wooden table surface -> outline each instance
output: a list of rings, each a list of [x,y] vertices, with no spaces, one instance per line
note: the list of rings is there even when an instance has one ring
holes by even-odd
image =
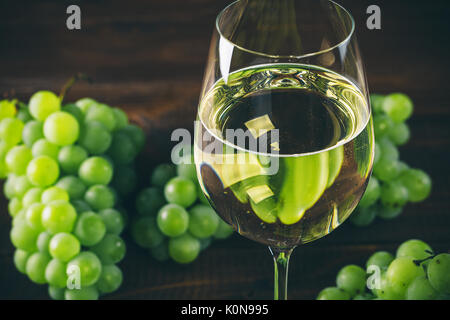
[[[67,1],[33,1],[3,0],[0,4],[0,93],[15,91],[17,97],[27,100],[34,91],[41,89],[59,90],[65,81],[76,72],[85,72],[95,79],[94,85],[79,83],[71,90],[67,100],[88,96],[125,109],[132,118],[143,125],[148,135],[147,153],[153,164],[168,158],[170,132],[178,127],[192,128],[211,34],[215,16],[229,1],[217,0],[136,0],[120,1],[112,0],[76,1],[82,9],[82,31],[68,31],[65,26]],[[425,202],[407,206],[400,217],[391,221],[378,220],[367,228],[357,228],[347,223],[325,238],[296,249],[291,260],[289,293],[290,299],[313,299],[323,287],[333,285],[337,271],[344,265],[353,263],[362,265],[374,250],[394,250],[402,241],[412,238],[424,239],[437,250],[446,251],[450,248],[450,188],[450,130],[449,79],[450,7],[447,1],[357,1],[338,1],[350,10],[357,22],[357,31],[366,66],[371,92],[386,93],[399,91],[409,94],[415,103],[414,116],[408,121],[412,131],[412,140],[401,148],[401,158],[412,166],[424,169],[432,176],[433,192]],[[125,278],[120,290],[104,298],[123,299],[272,299],[272,260],[266,247],[235,235],[226,241],[216,242],[193,263],[187,266],[153,261],[147,253],[128,241],[128,254],[121,264]],[[13,248],[9,239],[10,222],[6,201],[3,196],[0,206],[0,299],[47,299],[46,287],[33,284],[13,267]],[[365,27],[366,9],[371,3],[380,5],[382,12],[382,30],[370,31]]]

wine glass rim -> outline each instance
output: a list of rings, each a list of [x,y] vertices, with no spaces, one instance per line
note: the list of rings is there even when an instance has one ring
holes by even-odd
[[[223,34],[219,25],[220,20],[225,11],[243,0],[236,0],[230,4],[225,7],[217,16],[215,25],[217,31],[221,38],[228,42],[233,46],[243,51],[268,58],[281,59],[301,59],[315,56],[327,53],[336,49],[340,47],[349,41],[353,35],[355,31],[355,21],[353,17],[348,10],[341,5],[332,0],[325,0],[338,7],[345,12],[350,19],[351,23],[351,29],[347,36],[343,40],[332,46],[325,49],[321,50],[300,55],[278,55],[270,54],[249,49],[241,46],[235,43],[229,39]]]

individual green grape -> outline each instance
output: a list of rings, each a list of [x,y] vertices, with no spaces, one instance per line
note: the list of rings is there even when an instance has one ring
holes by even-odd
[[[51,299],[56,300],[64,300],[64,297],[65,289],[56,287],[49,285],[48,289],[48,293]]]
[[[421,276],[414,279],[408,287],[406,293],[406,297],[405,295],[406,300],[434,300],[437,296],[438,293],[436,291],[431,285],[428,279],[424,276]]]
[[[234,231],[234,229],[223,220],[221,219],[219,219],[219,224],[217,229],[214,235],[214,238],[219,239],[225,239],[232,235]]]
[[[31,227],[27,223],[21,222],[14,224],[10,232],[10,238],[12,243],[16,248],[21,249],[28,252],[35,252],[37,249],[36,243],[39,232]]]
[[[404,185],[408,189],[409,201],[414,202],[419,202],[425,200],[429,195],[431,191],[431,187],[432,185],[430,177],[423,171],[418,169],[408,169],[403,172],[397,180]]]
[[[378,181],[375,177],[371,177],[368,183],[367,187],[363,196],[360,201],[359,206],[362,207],[368,207],[373,205],[379,199],[381,191],[380,185]]]
[[[70,146],[66,146],[61,148],[58,154],[58,160],[63,171],[68,174],[77,174],[80,166],[83,162],[83,161],[87,159],[88,155],[86,151],[83,147],[75,145]]]
[[[373,121],[374,130],[375,136],[378,140],[379,139],[387,135],[393,125],[393,122],[391,118],[385,114],[378,114],[374,116]]]
[[[395,218],[399,216],[403,211],[403,207],[395,207],[380,205],[378,210],[377,211],[377,216],[381,218],[386,220],[390,220]]]
[[[45,276],[45,271],[47,266],[51,259],[47,253],[40,252],[36,252],[31,255],[28,259],[26,265],[26,273],[30,279],[34,282],[39,284],[43,284],[47,282]]]
[[[27,190],[22,199],[22,204],[23,208],[27,208],[31,205],[33,204],[41,201],[41,196],[43,192],[43,190],[42,188],[34,187]]]
[[[100,210],[114,207],[115,201],[115,195],[112,189],[104,185],[94,185],[89,187],[85,194],[84,199],[92,208],[96,210]]]
[[[99,215],[103,222],[106,228],[106,232],[109,233],[119,235],[123,230],[125,226],[125,222],[123,217],[121,213],[115,209],[109,208],[110,209],[106,209],[99,211],[98,215]]]
[[[16,114],[16,108],[14,102],[7,100],[1,100],[0,103],[0,120],[6,118],[11,118],[15,116]]]
[[[370,266],[377,266],[382,271],[386,271],[390,264],[394,259],[394,256],[390,253],[386,251],[378,251],[371,255],[366,264],[366,270],[368,274]]]
[[[64,112],[68,113],[74,117],[78,122],[79,125],[83,123],[84,121],[84,115],[81,109],[75,104],[66,104],[68,105],[64,105],[61,110]]]
[[[69,201],[69,196],[68,192],[64,189],[58,186],[53,186],[44,190],[41,197],[41,201],[43,204],[47,204],[51,202],[56,200],[60,200]]]
[[[138,152],[141,151],[145,144],[145,134],[143,130],[139,127],[133,124],[129,124],[119,130],[118,131],[118,132],[122,132],[126,134],[130,137],[134,144]]]
[[[350,295],[346,292],[343,290],[336,287],[329,287],[322,290],[321,290],[316,299],[317,300],[350,300]]]
[[[42,213],[45,207],[44,204],[40,203],[35,203],[26,209],[26,211],[25,215],[27,224],[34,229],[38,231],[42,231],[44,230],[44,226],[42,224]]]
[[[450,254],[446,253],[442,253],[434,257],[429,263],[427,267],[427,273],[428,279],[433,288],[440,293],[445,294],[450,294]]]
[[[120,236],[112,234],[106,234],[102,240],[91,248],[92,251],[97,254],[102,263],[107,265],[110,264],[114,264],[120,262],[124,258],[126,251],[126,246],[124,240]]]
[[[33,120],[28,122],[24,125],[24,127],[22,133],[22,139],[24,143],[27,147],[31,148],[33,144],[37,141],[42,138],[44,138],[43,129],[43,123],[39,121]]]
[[[5,141],[1,140],[0,141],[0,158],[3,159],[4,159],[11,148],[12,146],[6,143]]]
[[[128,119],[126,112],[119,108],[115,108],[117,107],[111,109],[112,113],[113,112],[115,119],[115,129],[121,129],[125,127],[129,124]]]
[[[393,161],[382,157],[377,163],[374,167],[373,171],[376,178],[384,182],[392,181],[392,180],[396,179],[399,175],[401,170],[401,166],[399,161]]]
[[[101,184],[106,185],[111,181],[113,174],[113,170],[112,166],[109,161],[101,157],[91,157],[83,161],[79,169],[79,176],[84,183],[89,186],[97,184]]]
[[[14,253],[14,259],[13,257],[14,263],[14,264],[17,270],[22,273],[26,273],[26,264],[28,259],[31,254],[28,252],[20,249],[16,249]]]
[[[17,175],[13,174],[9,174],[4,184],[3,189],[5,196],[8,199],[12,199],[12,198],[17,196],[15,193],[15,182],[17,179]]]
[[[16,176],[14,180],[14,195],[20,198],[22,198],[27,191],[33,187],[26,175],[21,175],[23,176]]]
[[[15,146],[10,149],[5,158],[5,162],[7,167],[9,171],[19,175],[25,174],[27,167],[28,163],[30,162],[33,156],[31,150],[27,146],[23,145],[18,145],[20,146]]]
[[[57,161],[58,159],[59,147],[55,144],[51,142],[44,138],[37,140],[33,145],[31,150],[33,157],[37,157],[43,155],[48,156]]]
[[[158,187],[164,187],[169,180],[176,176],[176,168],[175,166],[171,164],[164,163],[157,166],[156,166],[152,173],[151,178],[151,184]]]
[[[382,107],[384,111],[395,123],[399,123],[403,122],[408,119],[411,115],[413,111],[413,104],[410,98],[404,94],[400,93],[393,93],[385,97]]]
[[[71,145],[76,142],[79,136],[79,130],[80,132],[79,124],[76,118],[69,113],[62,111],[58,111],[48,116],[44,123],[44,127],[43,128],[46,139],[55,144],[61,146]]]
[[[67,281],[68,277],[66,273],[66,269],[67,267],[66,263],[65,263],[60,260],[56,259],[52,259],[47,265],[46,269],[45,270],[45,276],[46,282],[47,282],[52,286],[61,288],[65,288],[67,284]]]
[[[385,96],[380,94],[371,94],[370,97],[370,103],[373,111],[377,114],[382,113],[384,112],[382,108],[383,103]]]
[[[395,123],[390,129],[388,133],[388,136],[391,141],[396,145],[404,145],[410,138],[410,131],[408,125],[402,122],[400,123]]]
[[[30,161],[27,168],[27,176],[30,182],[34,185],[40,187],[45,187],[55,183],[59,176],[59,166],[55,160],[47,156],[40,156]]]
[[[48,253],[49,255],[49,244],[52,237],[53,236],[49,233],[45,231],[43,231],[38,235],[37,242],[37,247],[38,251]]]
[[[8,211],[11,216],[11,217],[15,217],[19,211],[23,208],[22,206],[22,202],[19,198],[15,197],[13,198],[12,198],[8,204]]]
[[[100,260],[96,254],[90,251],[81,251],[76,257],[69,261],[67,268],[67,272],[69,275],[74,273],[75,269],[77,275],[79,271],[81,289],[92,285],[97,282],[101,274],[102,268],[102,264]]]
[[[163,192],[159,188],[153,187],[149,187],[151,188],[146,188],[140,191],[136,198],[136,209],[139,214],[144,215],[156,215],[158,211],[162,206],[166,204],[166,200],[165,200]]]
[[[411,282],[416,278],[420,276],[424,275],[424,270],[413,262],[413,258],[409,257],[398,257],[392,261],[387,270],[386,275],[387,279],[391,285],[394,292],[400,296],[404,298],[406,290]]]
[[[428,257],[432,254],[432,248],[426,243],[420,240],[415,239],[411,239],[402,243],[398,248],[396,253],[396,257],[411,257],[417,260],[422,260]]]
[[[186,154],[181,158],[181,162],[177,165],[176,170],[177,168],[177,175],[186,178],[190,179],[195,182],[197,182],[197,174],[193,157],[192,155]]]
[[[107,154],[112,158],[115,163],[122,165],[126,165],[132,163],[136,156],[137,156],[138,152],[135,145],[130,137],[126,134],[122,132],[118,131],[113,134],[111,144],[108,150],[107,149]]]
[[[66,262],[70,260],[74,257],[79,254],[81,248],[79,239],[73,235],[69,233],[65,232],[61,232],[54,235],[51,239],[49,243],[49,252],[52,257],[61,261]]]
[[[59,188],[65,191],[71,200],[75,200],[82,199],[86,190],[86,187],[82,181],[78,177],[72,176],[66,176],[62,178],[56,183],[56,187],[52,187],[55,188]]]
[[[83,286],[79,289],[66,289],[64,295],[65,300],[98,300],[99,296],[99,293],[97,289],[93,286],[83,287]]]
[[[175,238],[171,238],[169,241],[169,254],[172,259],[177,262],[182,264],[186,264],[194,261],[197,257],[200,251],[200,241],[194,237],[187,233]]]
[[[8,146],[13,146],[19,143],[22,139],[22,133],[24,126],[23,122],[16,118],[6,118],[0,121],[0,137]]]
[[[377,206],[371,205],[373,206],[365,207],[359,207],[354,211],[350,217],[350,221],[356,226],[360,227],[364,227],[369,225],[374,221],[377,214],[378,209]]]
[[[117,166],[114,171],[113,179],[111,183],[115,190],[121,195],[126,196],[134,192],[136,188],[138,179],[136,171],[132,166]]]
[[[96,285],[97,289],[102,293],[110,293],[115,291],[119,288],[122,283],[123,279],[122,271],[115,265],[106,265],[102,267],[102,272],[98,281]]]
[[[365,289],[366,283],[366,274],[365,270],[360,267],[356,265],[349,265],[342,268],[338,273],[336,280],[337,287],[349,293],[350,297],[354,297],[355,295],[363,293]]]
[[[108,130],[104,125],[97,121],[91,121],[85,123],[81,131],[79,139],[79,144],[88,151],[91,155],[99,155],[104,153],[110,147],[112,140],[111,134]]]
[[[169,253],[168,244],[165,240],[158,245],[149,249],[151,256],[156,260],[160,262],[166,261],[170,258]]]
[[[91,211],[93,209],[83,200],[75,200],[71,201],[72,206],[73,206],[78,214],[80,214],[87,211]]]
[[[56,200],[46,205],[42,213],[42,225],[50,232],[54,234],[61,232],[71,232],[73,229],[77,215],[75,210],[73,206],[68,202],[63,200]]]
[[[48,116],[54,112],[59,111],[61,107],[61,102],[59,98],[52,92],[48,91],[38,91],[31,96],[29,103],[29,110],[32,116],[37,120],[44,121]]]
[[[104,104],[95,104],[88,109],[85,115],[85,122],[89,122],[96,121],[100,123],[106,127],[110,131],[114,131],[116,124],[116,119],[114,113],[111,108]]]
[[[177,204],[183,207],[187,208],[195,202],[197,198],[197,191],[196,186],[193,181],[186,178],[180,177],[175,177],[170,180],[166,185],[164,189],[164,193],[166,200],[170,203]]]
[[[172,237],[176,237],[181,235],[187,231],[189,224],[189,215],[186,210],[182,207],[178,205],[174,204],[168,204],[163,207],[159,210],[157,217],[157,224],[162,233],[168,236]]]
[[[28,107],[26,106],[22,108],[21,108],[17,111],[16,118],[20,120],[25,123],[33,120],[33,118],[29,112]]]
[[[25,209],[21,209],[12,220],[12,226],[15,226],[21,224],[27,224],[26,217],[26,211]]]
[[[82,213],[78,218],[74,229],[74,233],[80,241],[83,246],[92,246],[96,244],[101,241],[106,233],[106,227],[101,217],[96,213],[91,211],[87,211]]]
[[[387,276],[387,272],[383,272],[381,275],[380,280],[380,284],[379,288],[375,288],[373,291],[375,295],[379,298],[383,300],[403,300],[404,298],[404,293],[400,294],[395,291],[393,286],[390,282]]]
[[[155,217],[147,216],[142,216],[133,221],[131,228],[131,234],[135,242],[140,246],[146,248],[152,248],[157,246],[161,244],[164,240],[164,236],[161,232],[157,226]]]
[[[196,237],[201,239],[208,238],[215,234],[219,224],[219,218],[215,212],[210,206],[202,205],[196,205],[189,210],[189,224],[188,229],[191,234]]]
[[[383,205],[396,208],[404,206],[408,200],[408,190],[403,184],[396,181],[391,181],[384,184],[381,188],[381,201]]]
[[[86,114],[88,110],[90,107],[95,105],[99,103],[93,99],[89,98],[82,98],[75,102],[75,105],[81,110],[83,114]]]
[[[396,146],[389,139],[385,138],[383,138],[378,141],[381,151],[381,156],[384,160],[397,161],[399,158],[399,152]]]

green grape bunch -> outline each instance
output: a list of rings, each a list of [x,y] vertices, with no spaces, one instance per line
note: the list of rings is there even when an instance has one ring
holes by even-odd
[[[323,289],[317,296],[317,300],[450,300],[450,253],[435,254],[430,246],[422,240],[412,239],[401,244],[397,249],[395,256],[388,251],[378,251],[372,254],[367,261],[365,268],[355,265],[347,265],[338,272],[336,279],[336,286]]]
[[[210,206],[207,199],[201,191],[192,155],[191,153],[183,155],[181,163],[177,164],[171,163],[162,163],[155,167],[150,177],[150,185],[139,192],[136,198],[135,204],[138,215],[133,220],[131,228],[131,234],[134,240],[139,246],[147,249],[152,257],[159,261],[165,261],[169,259],[181,264],[187,264],[192,262],[198,257],[200,252],[208,247],[213,240],[227,238],[233,233],[233,229],[221,219]]]
[[[102,295],[116,291],[122,283],[123,275],[118,263],[124,258],[126,251],[125,243],[121,236],[126,224],[126,214],[120,207],[121,200],[136,188],[136,181],[130,178],[126,184],[117,187],[117,179],[124,170],[129,178],[134,170],[134,160],[144,147],[145,135],[141,128],[129,122],[125,112],[89,98],[84,98],[72,103],[63,104],[62,97],[48,91],[38,91],[31,96],[28,104],[5,100],[0,101],[0,178],[4,179],[4,195],[9,200],[8,211],[12,218],[11,241],[16,249],[13,260],[17,269],[35,283],[48,285],[48,292],[51,298],[72,300],[85,299],[97,299]],[[79,270],[72,280],[72,270]]]
[[[373,120],[375,136],[375,152],[372,176],[369,181],[365,192],[358,206],[350,219],[353,225],[362,227],[370,225],[377,217],[387,220],[395,218],[401,214],[405,205],[409,202],[415,203],[423,201],[430,196],[432,184],[431,179],[427,173],[422,170],[409,167],[405,162],[401,161],[398,147],[407,143],[410,138],[410,130],[405,121],[413,114],[413,103],[409,97],[400,93],[394,93],[386,96],[373,93],[370,97],[373,114]]]

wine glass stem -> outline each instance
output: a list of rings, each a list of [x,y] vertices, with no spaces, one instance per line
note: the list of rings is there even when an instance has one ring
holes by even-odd
[[[273,257],[274,261],[274,300],[287,300],[288,269],[290,256],[293,250],[294,249],[288,249],[282,250],[269,247]]]

